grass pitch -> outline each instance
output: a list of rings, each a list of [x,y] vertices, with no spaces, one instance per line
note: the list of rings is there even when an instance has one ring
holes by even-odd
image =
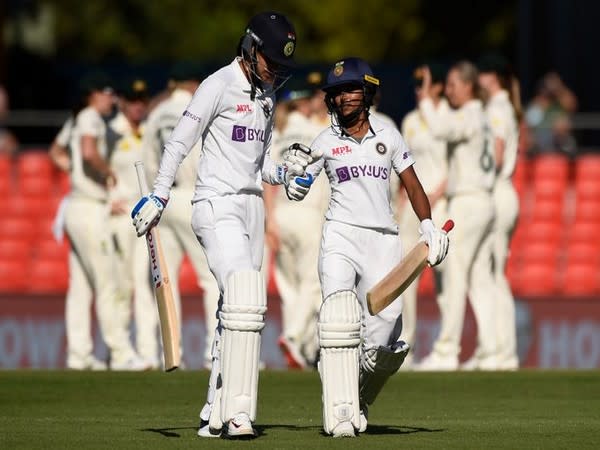
[[[600,372],[543,371],[523,371],[511,373],[400,373],[392,378],[371,409],[368,432],[355,439],[335,440],[321,433],[320,381],[316,373],[264,371],[260,377],[257,429],[260,436],[253,441],[235,442],[218,439],[201,439],[196,436],[199,412],[205,397],[208,373],[191,371],[170,373],[148,372],[144,373],[11,371],[0,373],[0,448],[55,449],[114,449],[267,448],[271,449],[368,448],[445,448],[478,449],[486,448],[539,449],[560,448],[569,449],[600,448]]]

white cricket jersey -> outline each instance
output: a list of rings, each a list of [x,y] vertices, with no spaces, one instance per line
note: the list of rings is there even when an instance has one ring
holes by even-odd
[[[374,117],[370,119],[371,129],[359,144],[353,137],[338,134],[337,128],[326,129],[316,138],[311,147],[321,149],[324,157],[308,167],[307,172],[317,176],[324,167],[330,182],[331,196],[325,219],[361,227],[397,233],[399,228],[394,220],[390,202],[390,177],[393,169],[398,175],[414,163],[411,153],[398,130]]]
[[[503,179],[510,180],[514,171],[517,159],[518,143],[518,126],[513,106],[510,101],[508,92],[505,90],[501,90],[491,97],[486,107],[486,113],[493,138],[501,138],[504,142],[504,152],[503,163],[498,174],[498,178]],[[495,141],[492,140],[492,146]]]
[[[71,137],[70,146],[72,154],[71,163],[71,191],[73,197],[85,197],[101,201],[105,201],[107,197],[107,191],[104,184],[104,177],[83,160],[81,149],[81,142],[82,136],[92,136],[96,139],[97,149],[100,156],[105,159],[107,158],[106,131],[106,126],[104,121],[98,111],[91,107],[87,107],[79,112],[75,120],[75,125]]]
[[[183,114],[192,99],[192,95],[189,91],[182,89],[175,89],[170,96],[157,105],[149,115],[144,128],[144,133],[142,137],[145,169],[149,176],[150,184],[155,180],[165,145]],[[193,190],[196,181],[198,162],[201,152],[202,141],[200,139],[193,147],[189,155],[181,162],[175,177],[175,186]]]
[[[273,160],[280,163],[283,162],[283,154],[289,147],[292,143],[300,143],[309,146],[324,128],[318,125],[297,111],[294,111],[288,114],[286,126],[282,132],[273,131],[273,141],[270,153]],[[306,197],[300,202],[292,202],[288,199],[284,189],[278,189],[276,198],[275,200],[277,204],[287,203],[291,206],[301,209],[306,208],[312,208],[324,213],[328,205],[330,192],[329,185],[325,177],[320,177],[315,181]]]
[[[154,188],[154,194],[167,199],[179,165],[198,141],[203,140],[202,157],[199,161],[193,202],[213,197],[242,193],[262,193],[262,177],[261,172],[271,140],[274,98],[273,94],[257,91],[255,99],[251,100],[251,86],[240,66],[240,58],[235,58],[232,63],[222,68],[205,79],[198,88],[187,108],[183,113],[165,146]],[[274,182],[273,178],[265,181]]]
[[[142,159],[142,140],[141,135],[135,133],[126,117],[123,113],[119,113],[109,124],[109,128],[113,130],[117,135],[117,139],[112,150],[110,158],[110,165],[117,180],[117,184],[110,194],[113,198],[134,200],[139,198],[140,193],[135,166],[135,162]]]
[[[471,100],[458,109],[451,109],[444,111],[437,111],[429,97],[419,102],[419,109],[426,123],[434,136],[447,142],[448,158],[448,181],[446,193],[449,197],[459,194],[480,191],[490,191],[493,186],[495,177],[495,161],[491,138],[482,104],[480,100]]]
[[[434,137],[426,123],[423,119],[417,108],[406,115],[402,122],[402,134],[413,155],[415,162],[414,169],[426,193],[429,194],[433,193],[447,177],[447,143],[443,140]],[[449,107],[445,99],[440,99],[436,109],[440,111],[448,111]]]
[[[63,125],[55,139],[57,144],[65,148],[69,146],[74,125],[74,120],[72,116],[70,116]]]

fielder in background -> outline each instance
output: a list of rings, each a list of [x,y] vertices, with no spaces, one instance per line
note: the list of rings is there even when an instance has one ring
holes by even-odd
[[[129,302],[119,295],[119,273],[117,269],[113,240],[110,228],[106,226],[111,213],[118,205],[109,201],[109,190],[113,189],[117,180],[108,162],[110,158],[106,141],[107,130],[103,117],[111,113],[114,102],[114,93],[109,79],[100,72],[88,76],[82,82],[85,98],[85,107],[76,114],[69,144],[71,152],[71,192],[65,210],[65,229],[72,246],[72,255],[78,261],[69,265],[72,270],[70,282],[74,286],[69,288],[66,303],[66,322],[68,346],[68,367],[80,368],[95,363],[91,360],[90,313],[90,303],[93,293],[95,297],[98,320],[103,337],[110,351],[110,367],[114,370],[143,370],[149,368],[148,363],[138,356],[131,344],[129,337]]]
[[[204,367],[211,368],[212,349],[217,322],[216,314],[219,297],[219,288],[215,279],[209,268],[205,255],[190,225],[192,214],[192,201],[198,163],[202,155],[202,140],[192,147],[188,156],[179,166],[170,194],[169,206],[162,219],[160,233],[162,246],[172,285],[174,299],[181,326],[181,300],[178,283],[179,275],[184,256],[188,255],[194,269],[199,284],[202,288],[206,327],[204,357]],[[165,145],[199,85],[201,77],[198,68],[189,63],[179,63],[173,67],[170,76],[172,88],[170,96],[157,105],[150,114],[147,121],[143,138],[143,158],[148,179],[152,181],[156,176]],[[158,325],[158,318],[155,314],[153,321],[146,322],[144,326],[151,330],[155,335]]]
[[[448,216],[457,219],[453,233],[453,251],[449,254],[442,276],[443,295],[438,298],[441,320],[439,334],[429,355],[423,359],[417,368],[421,370],[457,370],[467,294],[473,309],[478,329],[494,327],[493,298],[490,294],[492,284],[490,247],[491,231],[495,214],[491,192],[495,177],[495,159],[482,103],[479,98],[478,69],[470,62],[462,61],[453,65],[447,75],[445,93],[452,110],[436,110],[432,97],[432,86],[431,73],[427,67],[424,71],[422,98],[419,103],[419,111],[434,136],[447,142],[448,174],[446,193],[448,200]],[[495,339],[487,339],[490,334],[480,333],[479,344],[482,350],[481,368],[495,368]]]
[[[322,226],[329,199],[329,184],[325,178],[321,178],[312,185],[309,195],[301,202],[290,202],[286,196],[285,190],[278,187],[267,185],[265,190],[266,222],[266,240],[271,251],[275,252],[275,277],[282,304],[282,333],[278,342],[287,360],[288,367],[303,369],[316,364],[318,345],[316,320],[321,302],[321,288],[318,275],[318,257]],[[311,100],[315,88],[307,80],[303,83],[298,83],[295,89],[288,89],[280,96],[276,121],[285,116],[285,124],[279,131],[276,125],[273,133],[272,158],[279,163],[283,163],[283,156],[291,144],[296,142],[309,146],[323,128],[310,120],[312,115]]]
[[[433,136],[417,108],[409,113],[405,117],[402,122],[402,134],[415,159],[414,169],[429,199],[432,210],[432,218],[435,223],[444,223],[447,217],[447,202],[445,196],[447,169],[447,155],[446,142]],[[403,327],[401,338],[410,345],[412,350],[407,356],[403,365],[403,369],[411,369],[413,362],[413,355],[415,351],[417,318],[417,293],[419,280],[418,278],[402,293],[403,303]],[[418,219],[413,210],[409,206],[405,195],[401,195],[399,208],[400,212],[399,217],[400,234],[406,248],[412,248],[419,240],[420,236],[418,232]],[[447,102],[443,97],[445,72],[440,65],[434,64],[429,66],[432,75],[431,98],[436,110],[445,111],[449,108]],[[413,77],[417,104],[421,100],[423,93],[422,85],[424,68],[419,66],[415,71]],[[441,294],[440,283],[442,264],[435,266],[438,298]]]
[[[398,299],[374,317],[367,313],[366,293],[372,287],[402,259],[402,248],[390,203],[390,178],[393,170],[400,178],[421,224],[422,239],[430,246],[428,260],[431,265],[440,264],[448,251],[448,237],[432,223],[428,199],[412,167],[414,162],[409,150],[397,129],[368,114],[379,83],[368,64],[360,58],[347,58],[337,62],[329,72],[324,86],[325,100],[332,117],[332,126],[321,133],[312,144],[312,148],[323,152],[323,158],[307,167],[307,177],[315,179],[324,168],[331,186],[331,197],[323,230],[319,267],[323,299],[318,322],[320,350],[319,371],[322,383],[324,432],[335,437],[351,437],[367,429],[368,406],[372,404],[389,377],[399,369],[410,347],[399,339],[402,328],[402,299]]]
[[[159,368],[158,349],[156,328],[151,325],[157,323],[157,308],[150,282],[148,257],[144,241],[137,238],[136,233],[131,228],[129,213],[139,197],[139,191],[134,163],[142,158],[142,145],[143,123],[147,115],[149,96],[146,82],[138,77],[125,81],[119,90],[118,113],[109,123],[108,143],[110,154],[110,166],[116,176],[117,182],[109,194],[113,206],[110,221],[115,249],[120,296],[129,306],[133,295],[133,312],[136,334],[136,346],[139,355],[154,369]]]
[[[298,196],[307,191],[308,180],[298,178],[314,158],[296,145],[285,152],[283,164],[275,164],[270,157],[275,91],[288,77],[288,69],[294,66],[293,56],[296,44],[296,34],[293,26],[285,16],[275,12],[263,12],[251,18],[240,41],[238,58],[205,79],[200,85],[165,144],[153,192],[142,198],[131,213],[139,237],[157,223],[167,203],[179,166],[201,139],[203,153],[197,165],[197,174],[193,199],[192,227],[206,254],[209,266],[217,281],[221,295],[218,308],[219,324],[215,338],[213,361],[206,403],[200,414],[201,421],[198,436],[214,438],[223,434],[231,438],[251,438],[257,436],[253,427],[256,415],[261,330],[265,327],[266,299],[265,281],[260,271],[263,257],[265,220],[261,179],[272,184],[286,184],[289,196]]]
[[[496,178],[492,194],[496,215],[491,239],[494,274],[494,310],[495,326],[488,326],[477,331],[490,334],[489,340],[496,339],[496,367],[501,370],[516,370],[519,366],[516,345],[516,323],[514,299],[505,271],[510,241],[519,213],[519,199],[512,182],[512,176],[516,167],[519,132],[519,122],[522,116],[519,83],[510,68],[508,61],[503,56],[490,54],[481,58],[478,65],[479,71],[479,83],[483,90],[485,102],[485,110],[492,137],[491,145],[495,154],[496,166]],[[480,369],[481,350],[477,349],[471,360],[472,364],[466,365],[467,369]]]

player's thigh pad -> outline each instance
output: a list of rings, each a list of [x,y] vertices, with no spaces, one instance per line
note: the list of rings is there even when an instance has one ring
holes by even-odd
[[[257,397],[260,347],[260,333],[265,325],[266,302],[265,283],[263,276],[257,271],[249,270],[236,272],[230,275],[226,282],[220,318],[222,328],[221,355],[222,394],[221,407],[221,419],[224,424],[235,415],[243,412],[248,414],[251,420],[255,421]]]
[[[325,299],[320,310],[318,326],[319,340],[321,351],[319,370],[321,377],[323,393],[323,408],[324,428],[327,433],[331,434],[334,428],[341,422],[350,421],[355,428],[359,428],[358,376],[359,372],[359,354],[361,319],[361,310],[356,294],[352,291],[340,291],[332,294]]]
[[[359,384],[360,396],[361,401],[369,405],[373,403],[379,393],[390,376],[397,372],[401,366],[409,350],[409,345],[402,341],[398,341],[390,346],[380,346],[377,348],[372,347],[365,349],[361,356],[360,369],[360,380]]]

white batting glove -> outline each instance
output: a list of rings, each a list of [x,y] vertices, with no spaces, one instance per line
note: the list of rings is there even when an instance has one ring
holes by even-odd
[[[419,231],[421,235],[420,241],[425,242],[429,248],[428,257],[428,262],[430,266],[434,266],[442,262],[447,255],[449,244],[449,240],[446,232],[435,227],[431,219],[426,219],[420,222]]]
[[[150,229],[158,224],[162,213],[168,201],[153,194],[149,194],[141,198],[132,210],[131,215],[136,231],[138,237],[147,233]]]
[[[295,177],[290,180],[289,184],[286,185],[286,191],[287,197],[291,200],[296,201],[300,201],[304,199],[308,193],[312,184],[315,178],[309,173],[304,177]]]
[[[283,166],[287,169],[286,180],[287,185],[293,176],[304,176],[306,168],[308,165],[318,160],[322,156],[322,152],[314,150],[307,146],[299,143],[293,143],[283,154]]]

